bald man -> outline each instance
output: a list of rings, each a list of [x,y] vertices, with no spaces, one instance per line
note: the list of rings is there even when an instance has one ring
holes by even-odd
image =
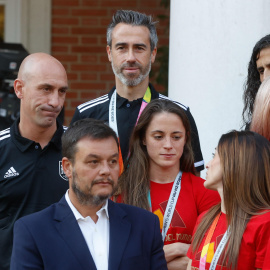
[[[39,211],[61,199],[68,187],[67,179],[62,169],[61,158],[61,137],[65,128],[58,123],[56,119],[64,104],[66,92],[68,88],[67,75],[64,67],[56,58],[44,53],[35,53],[26,57],[22,63],[19,70],[18,77],[14,83],[14,89],[17,96],[20,100],[20,118],[9,128],[0,132],[0,247],[0,270],[9,270],[10,259],[12,248],[14,222],[19,218],[28,214]]]

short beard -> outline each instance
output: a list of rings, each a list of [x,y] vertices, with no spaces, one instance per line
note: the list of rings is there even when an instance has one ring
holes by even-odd
[[[133,87],[138,85],[146,78],[147,78],[151,70],[151,57],[148,65],[145,69],[147,70],[142,70],[142,66],[139,64],[125,64],[120,67],[120,69],[115,68],[114,64],[113,63],[113,59],[112,57],[111,63],[112,69],[114,73],[122,83],[123,84],[129,87]],[[136,78],[129,77],[125,77],[125,76],[122,72],[122,71],[124,67],[139,67],[140,71],[141,71],[140,75]]]
[[[114,185],[114,182],[110,179],[106,179],[112,186],[112,192],[111,194],[103,195],[95,195],[91,194],[92,187],[97,183],[101,181],[103,181],[103,179],[95,180],[93,180],[90,187],[89,186],[87,192],[81,190],[77,182],[78,176],[75,170],[73,170],[72,175],[72,179],[73,179],[71,187],[76,196],[78,200],[81,205],[86,205],[99,206],[105,203],[107,199],[109,199],[112,195],[115,192],[116,188]]]

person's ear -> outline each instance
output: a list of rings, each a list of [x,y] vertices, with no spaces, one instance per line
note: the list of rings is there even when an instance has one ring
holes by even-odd
[[[152,65],[155,61],[156,56],[157,52],[157,48],[155,47],[153,51],[151,53],[151,63]]]
[[[111,54],[111,49],[109,45],[108,44],[106,48],[109,61],[111,62],[112,57]]]
[[[16,96],[20,99],[24,98],[23,97],[23,88],[24,84],[22,80],[20,79],[16,79],[14,82],[14,89]]]
[[[69,178],[67,179],[71,179],[72,177],[73,166],[71,161],[68,158],[64,157],[62,159],[62,165],[65,175]]]

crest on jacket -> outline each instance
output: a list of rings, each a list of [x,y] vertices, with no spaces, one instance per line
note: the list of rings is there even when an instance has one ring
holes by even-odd
[[[65,175],[62,165],[62,161],[59,161],[59,173],[60,177],[64,179],[66,181],[68,181],[68,177]]]

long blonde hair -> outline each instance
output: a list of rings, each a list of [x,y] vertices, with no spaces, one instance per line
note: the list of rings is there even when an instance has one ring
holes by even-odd
[[[231,234],[227,243],[227,248],[224,248],[222,255],[224,259],[223,263],[236,270],[241,240],[247,224],[251,217],[262,213],[262,210],[270,209],[270,142],[262,136],[256,133],[248,131],[233,131],[221,136],[217,149],[220,159],[222,170],[222,177],[224,201],[226,212],[227,223],[230,227]],[[199,247],[207,230],[208,230],[214,219],[221,210],[220,203],[208,211],[199,225],[192,242],[192,249],[194,253]]]

